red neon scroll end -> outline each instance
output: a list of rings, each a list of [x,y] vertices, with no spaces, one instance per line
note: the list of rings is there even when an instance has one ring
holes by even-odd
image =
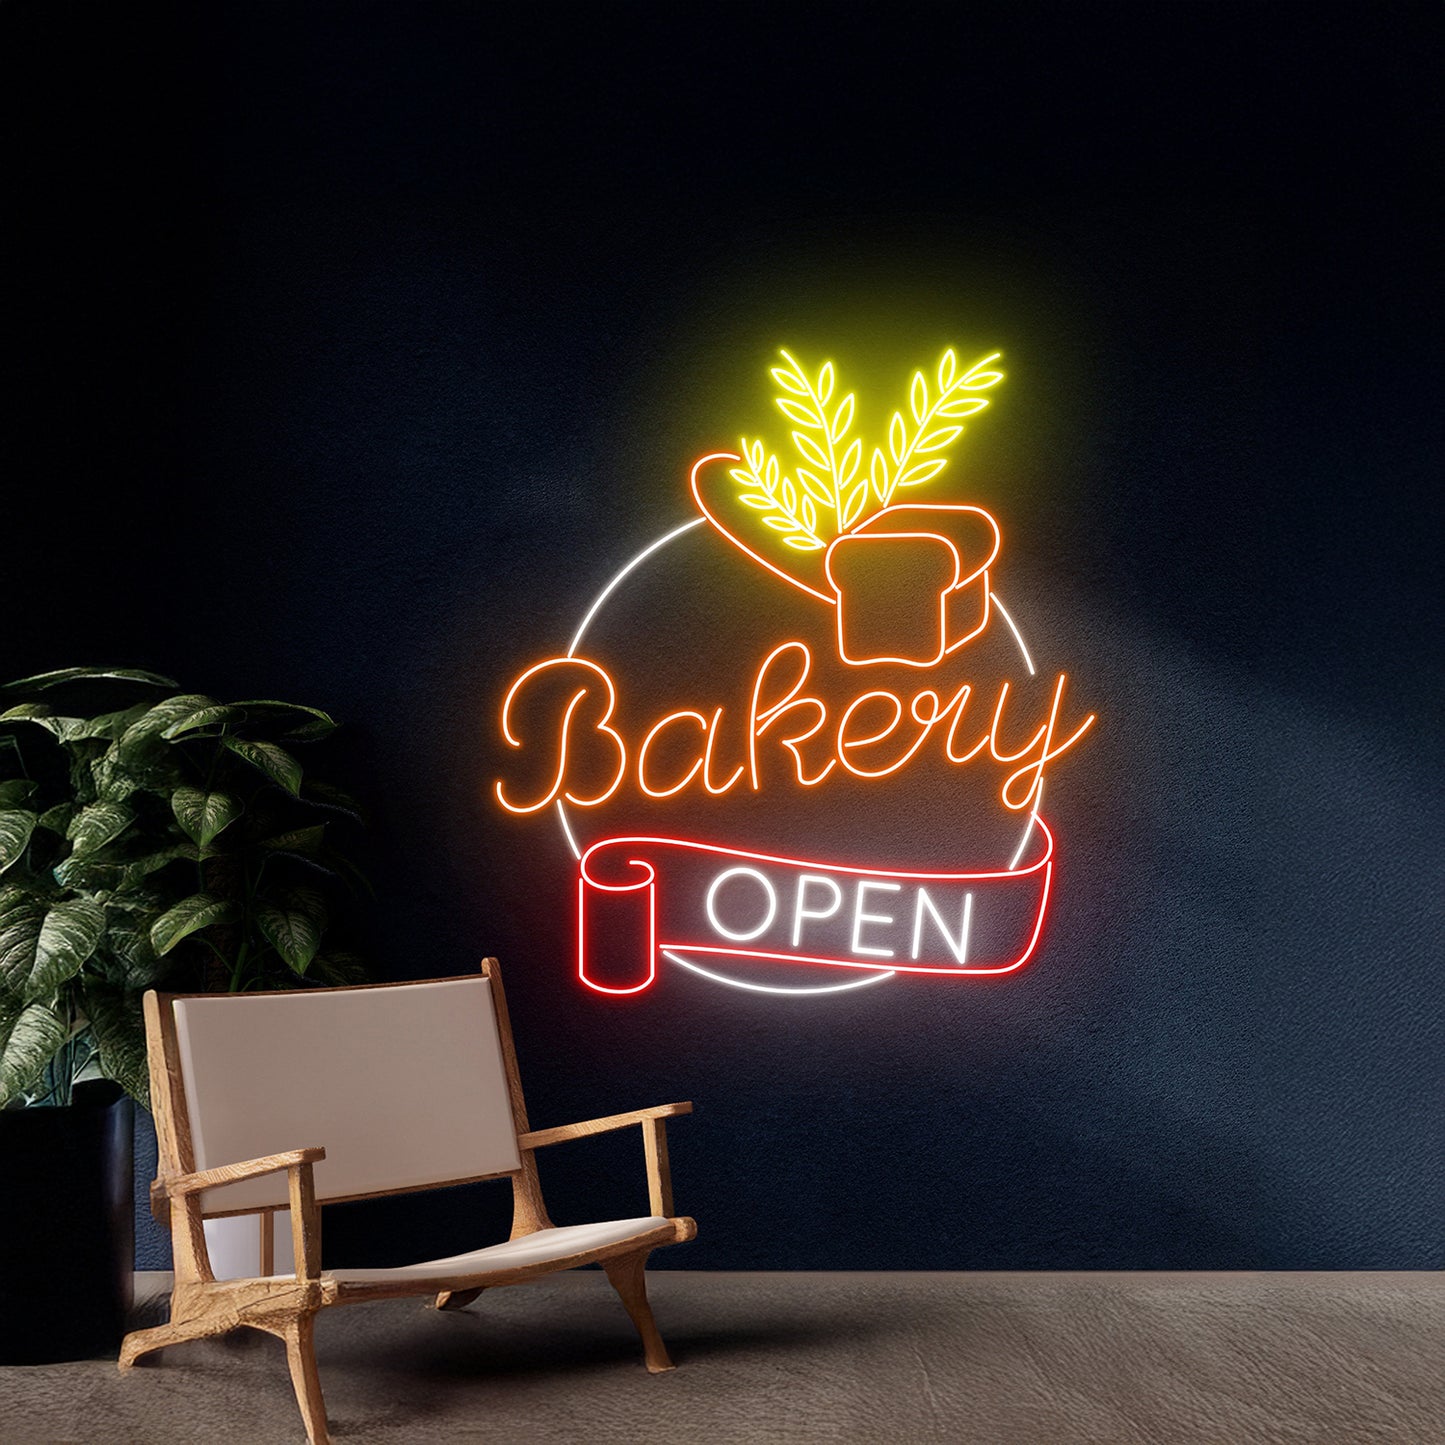
[[[650,863],[638,857],[624,860],[624,881],[611,882],[588,871],[591,848],[579,864],[578,893],[578,972],[581,983],[599,993],[615,995],[637,994],[648,988],[656,978],[656,871]],[[637,982],[639,957],[645,962],[645,975]]]

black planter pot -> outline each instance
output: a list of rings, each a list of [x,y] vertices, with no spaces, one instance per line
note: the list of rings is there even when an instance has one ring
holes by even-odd
[[[117,1351],[133,1298],[133,1107],[119,1086],[107,1080],[77,1084],[72,1106],[0,1110],[0,1365],[34,1364],[91,1357]]]

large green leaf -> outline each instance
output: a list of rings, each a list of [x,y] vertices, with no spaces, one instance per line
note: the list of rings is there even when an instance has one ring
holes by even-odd
[[[23,854],[38,820],[34,812],[18,809],[0,810],[0,874],[12,866]]]
[[[59,976],[68,977],[77,972],[94,951],[104,931],[105,911],[98,903],[79,897],[54,905],[48,910],[40,935],[37,959],[38,967]]]
[[[0,691],[41,691],[69,681],[110,679],[138,682],[161,687],[173,687],[177,685],[174,680],[146,671],[137,669],[72,667],[35,675],[0,685]]]
[[[172,810],[180,826],[198,847],[204,850],[216,836],[241,814],[241,805],[235,798],[221,791],[208,791],[184,785],[171,794]]]
[[[153,873],[177,860],[197,861],[200,855],[194,844],[187,842],[175,844],[127,861],[124,867],[123,887],[129,889]]]
[[[0,889],[0,988],[6,989],[18,999],[26,989],[34,963],[35,953],[47,906],[26,887],[8,885]]]
[[[100,979],[88,977],[82,983],[82,1003],[98,1050],[102,1074],[121,1084],[131,1096],[148,1106],[148,1074],[141,995],[139,991],[119,988]]]
[[[62,1018],[48,1004],[32,1003],[13,1013],[0,1004],[0,1106],[26,1090],[40,1077],[48,1063],[67,1040],[67,1027]]]
[[[87,720],[82,718],[55,715],[46,704],[30,702],[13,706],[0,714],[0,722],[29,721],[41,726],[62,741],[69,741],[84,736]]]
[[[130,918],[137,920],[144,918],[148,929],[151,921],[157,919],[173,905],[171,893],[141,884],[113,895],[108,901],[107,907],[110,914],[123,914]]]
[[[99,800],[121,802],[133,795],[141,787],[138,778],[125,766],[113,747],[89,764],[95,795]]]
[[[73,856],[62,860],[52,869],[52,877],[64,888],[91,893],[109,892],[123,886],[125,877],[125,866],[119,863],[99,861],[91,858]]]
[[[138,857],[121,858],[69,857],[54,867],[52,874],[56,881],[66,888],[89,892],[107,891],[117,895],[108,900],[108,907],[113,908],[119,905],[121,890],[132,889],[149,875],[177,860],[196,861],[200,855],[194,844],[185,841]]]
[[[18,997],[30,1001],[51,995],[60,984],[77,973],[96,948],[104,929],[105,912],[98,904],[84,899],[71,899],[48,905],[19,889],[5,889],[0,897],[0,982]]]
[[[148,746],[158,739],[171,726],[184,722],[197,714],[221,706],[214,699],[198,694],[182,694],[164,699],[148,708],[145,713],[128,727],[117,743],[118,756],[125,762],[130,762],[133,757],[144,757]]]
[[[158,956],[164,956],[191,934],[218,922],[228,921],[234,915],[234,906],[230,902],[206,893],[197,893],[179,902],[152,923],[150,930],[151,942]]]
[[[299,974],[304,974],[318,950],[327,921],[327,911],[324,898],[314,890],[303,888],[287,889],[279,898],[260,901],[257,908],[257,920],[262,933],[291,968]]]
[[[303,740],[318,738],[335,731],[337,725],[332,717],[323,710],[305,705],[290,703],[273,699],[253,699],[236,703],[235,707],[247,709],[251,714],[263,714],[273,712],[302,714],[304,720],[284,732],[284,736]]]
[[[39,722],[40,726],[55,732],[56,719],[51,709],[41,702],[19,702],[12,708],[7,708],[0,712],[0,722]],[[79,722],[79,718],[67,718],[63,721]]]
[[[135,820],[134,811],[125,803],[113,801],[102,801],[84,807],[70,822],[66,835],[72,842],[72,857],[81,858],[93,854],[117,837]]]
[[[258,769],[293,796],[299,796],[303,768],[294,757],[276,744],[262,741],[250,741],[233,737],[222,738],[225,746]]]
[[[100,756],[90,762],[90,771],[99,797],[108,800],[120,800],[141,789],[168,797],[172,789],[184,782],[186,777],[184,759],[149,726],[154,709],[130,728]]]
[[[241,720],[246,714],[237,707],[213,703],[208,706],[197,707],[162,730],[160,736],[168,740],[174,740],[204,728],[217,727]]]
[[[83,729],[76,737],[90,739],[117,740],[134,723],[149,711],[151,704],[141,703],[124,709],[94,716],[85,720]]]
[[[28,803],[39,785],[29,778],[11,778],[0,782],[0,807],[5,809],[21,807]]]
[[[36,825],[53,832],[61,836],[65,836],[74,813],[73,805],[69,803],[60,803],[50,808],[40,815]]]

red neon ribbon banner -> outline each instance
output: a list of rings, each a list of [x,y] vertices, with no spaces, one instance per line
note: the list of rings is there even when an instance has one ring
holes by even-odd
[[[1005,974],[1023,967],[1037,949],[1047,905],[1054,861],[1054,836],[1038,816],[1028,843],[1031,859],[1013,870],[928,871],[870,868],[805,860],[663,836],[619,836],[594,842],[580,858],[578,885],[578,972],[583,983],[599,992],[631,995],[652,984],[662,950],[765,964],[961,976]]]

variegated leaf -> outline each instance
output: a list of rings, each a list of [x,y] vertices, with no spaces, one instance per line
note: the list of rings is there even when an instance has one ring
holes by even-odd
[[[21,809],[6,809],[0,812],[0,873],[4,872],[22,857],[38,820],[37,815],[32,811]]]
[[[175,905],[155,920],[150,929],[151,944],[158,956],[165,956],[189,935],[213,924],[230,920],[234,910],[230,902],[205,893],[199,893],[190,896]]]
[[[257,920],[262,933],[291,968],[303,975],[317,951],[327,922],[327,911],[324,898],[312,889],[296,888],[288,891],[278,899],[262,901],[257,910]]]
[[[263,741],[252,741],[231,737],[224,737],[222,744],[250,763],[293,796],[298,796],[303,773],[301,765],[294,757],[276,744]]]
[[[241,804],[225,792],[211,791],[186,786],[176,789],[171,796],[171,806],[174,815],[183,830],[200,849],[206,849],[212,840],[241,814]]]
[[[7,1003],[0,1002],[0,1107],[28,1090],[41,1076],[49,1062],[66,1041],[68,1028],[60,1015],[46,1003],[34,1002],[12,1013]]]
[[[0,906],[0,983],[14,995],[29,1000],[46,998],[79,970],[94,951],[105,927],[104,909],[87,899],[72,899],[48,905],[18,889],[10,889]]]
[[[102,801],[85,806],[70,821],[66,834],[72,843],[72,857],[83,858],[93,854],[120,835],[134,820],[134,810],[124,802]]]

